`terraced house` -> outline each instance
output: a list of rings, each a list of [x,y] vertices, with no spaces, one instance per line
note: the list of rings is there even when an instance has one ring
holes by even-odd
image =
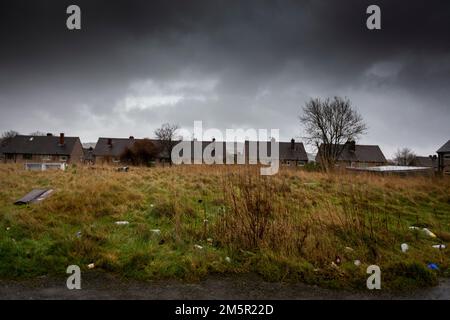
[[[54,136],[50,134],[43,136],[19,135],[9,138],[3,140],[0,151],[3,155],[2,161],[6,163],[47,162],[82,163],[84,154],[81,142],[78,137],[65,137],[64,133],[62,133],[58,136]]]
[[[379,146],[377,145],[357,145],[354,141],[350,141],[346,143],[337,147],[341,149],[341,151],[337,160],[336,166],[343,167],[368,167],[385,165],[387,161]],[[325,147],[321,145],[317,154],[316,158],[316,162],[320,163],[322,158],[321,154]]]

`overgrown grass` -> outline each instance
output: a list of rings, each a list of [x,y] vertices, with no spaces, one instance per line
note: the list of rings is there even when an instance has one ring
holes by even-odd
[[[146,280],[168,278],[176,278],[193,281],[212,273],[238,273],[255,272],[272,281],[300,281],[338,288],[365,288],[367,265],[378,264],[382,271],[382,287],[393,289],[404,289],[435,284],[438,276],[449,276],[449,249],[439,250],[431,247],[435,244],[447,244],[450,240],[450,179],[422,177],[409,178],[338,174],[325,174],[297,169],[283,169],[277,176],[260,176],[257,168],[234,166],[188,166],[160,168],[132,168],[129,173],[115,171],[112,167],[75,167],[66,171],[28,172],[18,166],[0,165],[0,278],[22,278],[43,275],[64,275],[68,264],[78,264],[87,272],[87,265],[94,262],[95,268],[122,276]],[[13,202],[32,189],[44,187],[54,188],[55,193],[43,202],[26,206],[14,206]],[[412,225],[430,228],[439,238],[431,238],[422,232],[408,229]],[[441,271],[431,271],[426,265],[431,262],[438,264]],[[407,243],[411,249],[404,254],[400,248],[401,243]],[[130,221],[129,225],[115,225],[118,220]],[[355,259],[361,261],[360,267],[354,264]]]

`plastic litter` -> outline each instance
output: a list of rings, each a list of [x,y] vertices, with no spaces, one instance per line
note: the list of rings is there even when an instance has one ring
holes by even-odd
[[[195,248],[200,250],[204,248],[203,247],[199,245],[195,244],[197,245],[194,245]]]
[[[429,236],[433,238],[436,238],[437,236],[427,228],[423,228],[422,230]]]
[[[355,250],[350,247],[345,247],[345,250],[353,252],[351,251],[353,251]]]
[[[438,249],[444,249],[447,247],[443,244],[437,244],[439,245],[434,245],[431,247]]]
[[[115,224],[118,225],[126,225],[130,223],[127,221],[116,221]]]
[[[150,231],[156,234],[160,234],[160,229],[151,229]]]
[[[430,263],[427,265],[429,269],[434,270],[439,270],[439,269],[438,265],[433,263]]]
[[[231,258],[227,256],[225,259],[226,262],[231,263]]]
[[[409,248],[408,244],[404,243],[402,243],[401,246],[402,253],[403,251],[404,253],[408,251],[409,249]]]
[[[96,266],[94,265],[96,264],[92,263],[88,265],[88,269],[92,269]]]
[[[79,238],[80,238],[82,234],[81,231],[79,231],[76,233],[76,237]]]
[[[354,263],[355,266],[360,266],[361,265],[361,261],[359,260],[355,260]]]
[[[116,170],[119,172],[128,172],[129,171],[129,167],[120,167]]]

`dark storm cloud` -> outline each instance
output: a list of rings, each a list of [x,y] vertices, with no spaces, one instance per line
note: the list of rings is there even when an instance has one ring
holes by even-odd
[[[421,153],[430,153],[449,138],[450,101],[450,3],[445,1],[226,1],[8,1],[0,4],[0,129],[14,128],[27,133],[35,130],[58,131],[79,135],[85,140],[95,140],[98,135],[147,136],[162,122],[177,122],[189,128],[195,120],[203,120],[206,126],[225,128],[244,126],[259,128],[280,128],[283,139],[301,135],[297,116],[304,101],[313,96],[345,95],[352,99],[369,124],[370,132],[361,142],[380,144],[389,156],[396,147],[409,146]],[[382,30],[370,31],[365,27],[366,9],[369,4],[378,4],[382,10]],[[68,31],[65,26],[67,6],[74,3],[82,9],[82,31]]]

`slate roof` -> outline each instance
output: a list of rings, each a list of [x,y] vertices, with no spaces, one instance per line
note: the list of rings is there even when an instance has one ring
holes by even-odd
[[[60,137],[58,136],[36,136],[19,135],[7,139],[7,141],[3,143],[2,152],[6,154],[25,154],[48,155],[69,155],[71,154],[76,143],[80,139],[77,137],[64,137],[64,145],[59,145]]]
[[[350,144],[340,145],[343,149],[337,161],[361,162],[387,162],[385,157],[378,145],[355,145],[355,150],[351,152],[351,147]],[[323,145],[321,145],[318,153],[316,157],[316,161],[320,161],[320,155]]]
[[[441,148],[437,150],[437,153],[443,153],[450,152],[450,140],[446,142]]]

